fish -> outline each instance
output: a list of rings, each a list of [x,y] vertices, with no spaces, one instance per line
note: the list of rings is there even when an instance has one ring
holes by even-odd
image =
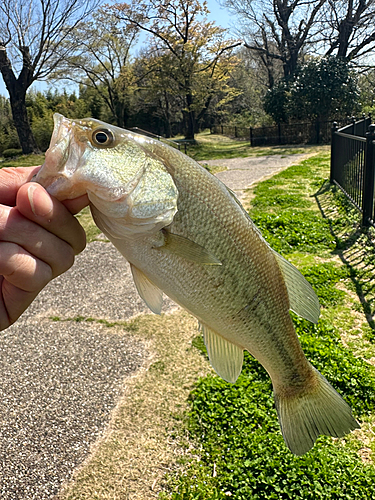
[[[153,313],[161,314],[164,293],[198,319],[211,365],[219,376],[229,383],[235,383],[241,372],[245,350],[259,361],[271,378],[276,409],[283,438],[290,451],[297,456],[307,453],[320,435],[340,437],[359,427],[350,407],[325,378],[306,358],[293,325],[290,310],[313,323],[318,323],[320,312],[319,301],[312,287],[295,267],[270,247],[237,198],[221,181],[192,159],[166,143],[90,118],[70,119],[55,113],[53,135],[42,166],[35,179],[59,200],[72,199],[87,193],[94,222],[130,264],[132,275],[139,294]]]

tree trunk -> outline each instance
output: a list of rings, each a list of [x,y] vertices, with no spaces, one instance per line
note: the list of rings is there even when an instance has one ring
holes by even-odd
[[[0,70],[4,80],[5,85],[9,93],[11,107],[14,124],[18,135],[23,154],[40,153],[39,149],[34,138],[28,118],[26,104],[26,92],[32,82],[32,75],[30,71],[30,65],[24,66],[17,80],[15,76],[10,62],[7,56],[6,48],[0,45]],[[28,54],[26,47],[24,60]]]
[[[193,101],[193,97],[190,93],[186,94],[187,109],[186,114],[187,124],[187,128],[185,136],[186,139],[193,140],[195,139],[195,113],[193,109],[192,108]]]
[[[41,152],[36,142],[32,132],[27,113],[25,98],[26,98],[26,91],[17,91],[10,94],[10,101],[14,123],[19,139],[23,154],[39,153]]]
[[[164,112],[165,120],[164,119],[166,129],[165,132],[167,138],[169,138],[172,136],[171,123],[171,118],[170,107],[167,92],[164,92],[165,110]]]
[[[171,138],[172,134],[171,124],[169,119],[167,117],[164,121],[165,130],[165,134],[166,138]]]
[[[290,77],[292,77],[296,70],[298,63],[298,51],[296,50],[292,51],[292,49],[289,54],[289,55],[284,62],[283,68],[284,70],[284,77],[287,81]]]
[[[338,32],[339,30],[338,45],[338,51],[337,56],[343,58],[347,56],[347,52],[349,47],[349,40],[353,30],[353,23],[345,19],[339,25]]]

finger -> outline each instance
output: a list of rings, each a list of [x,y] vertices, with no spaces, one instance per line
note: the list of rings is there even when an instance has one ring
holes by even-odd
[[[89,204],[89,200],[87,195],[83,195],[79,197],[74,199],[62,201],[63,205],[73,214],[77,214],[78,213]]]
[[[24,184],[30,181],[40,168],[40,166],[35,167],[28,167],[6,168],[1,169],[0,174],[0,202],[5,205],[11,206],[15,206],[17,193],[20,187]]]
[[[0,302],[0,330],[3,330],[16,321],[19,317],[31,303],[42,289],[52,279],[52,269],[45,263],[37,259],[22,248],[13,243],[0,242],[0,287],[1,291]]]
[[[71,245],[54,234],[41,226],[23,216],[16,207],[7,207],[0,204],[0,242],[14,243],[37,259],[41,260],[50,266],[52,270],[52,277],[55,277],[69,269],[73,263],[75,252]],[[75,220],[73,216],[69,214],[70,218]]]
[[[48,264],[32,255],[23,248],[16,244],[2,241],[0,244],[0,275],[4,276],[4,279],[16,287],[27,292],[38,292],[54,277],[52,269]]]
[[[21,214],[29,220],[34,222],[62,240],[68,243],[73,249],[75,254],[79,253],[85,248],[86,242],[85,232],[77,220],[61,202],[57,201],[54,197],[50,196],[44,188],[36,183],[29,183],[20,187],[17,196],[17,208]]]
[[[3,330],[7,328],[16,321],[32,302],[40,291],[29,292],[22,290],[5,280],[3,276],[0,276],[0,288],[1,292],[0,303],[0,330]]]

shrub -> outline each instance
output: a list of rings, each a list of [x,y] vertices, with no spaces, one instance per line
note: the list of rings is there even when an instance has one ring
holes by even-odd
[[[12,148],[4,150],[2,154],[4,158],[10,158],[22,155],[22,149],[19,149]]]

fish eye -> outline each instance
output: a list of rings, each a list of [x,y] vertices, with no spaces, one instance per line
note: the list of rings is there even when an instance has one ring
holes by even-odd
[[[95,145],[101,147],[106,147],[111,145],[114,141],[114,134],[108,129],[96,129],[92,134],[92,140]]]

